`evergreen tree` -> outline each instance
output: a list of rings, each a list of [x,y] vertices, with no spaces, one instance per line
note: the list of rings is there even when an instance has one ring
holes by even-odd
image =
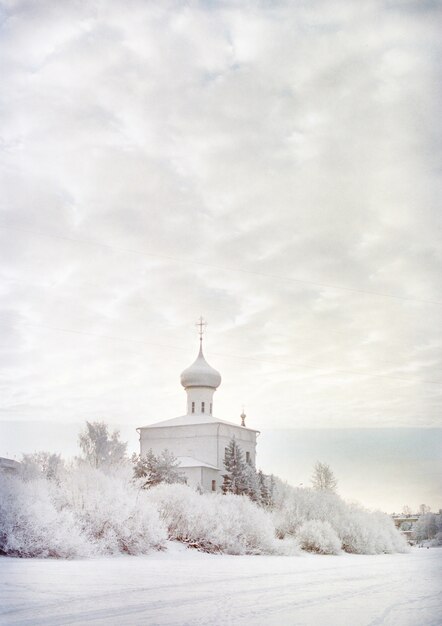
[[[273,507],[275,503],[276,483],[275,478],[273,474],[270,475],[269,486],[269,498],[268,505],[269,507]]]
[[[179,463],[176,457],[167,450],[162,451],[160,455],[156,456],[151,449],[143,456],[134,454],[132,457],[133,466],[133,475],[134,479],[139,480],[142,488],[147,489],[158,484],[163,483],[171,484],[174,483],[185,483],[185,478],[182,472],[179,468]]]
[[[262,470],[259,470],[257,475],[259,487],[260,497],[260,501],[262,505],[266,507],[271,505],[271,501],[269,488],[268,483],[268,477],[263,474]]]
[[[160,482],[158,472],[157,473],[158,460],[151,449],[143,456],[134,454],[132,455],[133,471],[133,478],[140,480],[140,484],[143,489],[148,489]]]
[[[170,452],[166,449],[161,452],[158,458],[158,472],[160,479],[160,481],[168,484],[181,483],[185,482],[184,474],[180,468],[178,459]]]
[[[224,494],[231,493],[238,495],[243,495],[247,494],[248,488],[248,472],[247,470],[248,464],[245,462],[243,452],[236,442],[235,437],[233,437],[225,451],[224,466],[225,464],[226,472],[223,476],[223,481],[222,490]]]
[[[246,494],[252,501],[261,504],[261,493],[259,480],[258,475],[255,468],[250,464],[246,462],[245,467],[244,475],[245,473]]]

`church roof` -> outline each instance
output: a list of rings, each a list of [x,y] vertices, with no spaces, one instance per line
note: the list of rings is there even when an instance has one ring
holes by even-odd
[[[221,377],[220,373],[208,364],[204,357],[202,349],[202,343],[200,340],[200,349],[197,358],[194,363],[184,370],[181,375],[181,383],[184,388],[187,389],[191,387],[208,387],[216,389],[221,383]]]
[[[184,456],[178,456],[177,459],[179,462],[179,466],[183,468],[198,467],[205,467],[210,469],[219,470],[219,468],[215,466],[205,462],[199,460],[192,457]]]
[[[259,432],[258,430],[245,427],[233,422],[219,419],[207,414],[205,415],[197,415],[191,414],[168,419],[141,427],[139,429],[150,428],[159,428],[166,427],[183,426],[207,424],[224,424],[229,426],[233,426],[242,430],[247,430],[255,432]]]

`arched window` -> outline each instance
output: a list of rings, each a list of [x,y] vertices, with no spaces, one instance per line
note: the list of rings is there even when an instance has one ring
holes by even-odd
[[[202,402],[201,405],[201,412],[204,413],[205,411],[205,402]]]
[[[192,402],[191,407],[191,412],[194,413],[195,411],[195,402]]]
[[[212,403],[210,403],[210,414],[212,414]]]

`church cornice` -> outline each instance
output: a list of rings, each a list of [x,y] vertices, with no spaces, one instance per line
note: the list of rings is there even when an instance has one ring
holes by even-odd
[[[180,419],[178,418],[172,418],[172,420],[167,420],[149,425],[137,427],[137,430],[151,429],[158,428],[158,429],[165,428],[176,428],[200,426],[216,426],[221,425],[235,428],[241,431],[247,431],[256,433],[260,433],[260,430],[242,426],[233,422],[218,419],[199,421],[196,420],[188,423],[173,423],[173,419]]]

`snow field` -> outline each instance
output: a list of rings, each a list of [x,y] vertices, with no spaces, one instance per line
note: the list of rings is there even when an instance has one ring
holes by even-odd
[[[440,626],[442,611],[440,584],[442,577],[442,548],[414,549],[408,554],[380,555],[373,556],[342,554],[338,556],[304,555],[295,557],[210,555],[187,549],[181,544],[169,543],[167,552],[156,552],[146,557],[106,557],[78,560],[0,558],[0,624],[7,626],[58,626],[92,624],[96,626],[229,626],[398,626]]]

